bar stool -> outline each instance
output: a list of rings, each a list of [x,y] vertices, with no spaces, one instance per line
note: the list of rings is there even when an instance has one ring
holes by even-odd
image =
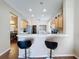
[[[48,49],[50,49],[50,59],[52,59],[52,50],[55,50],[57,48],[58,44],[59,43],[55,42],[48,41],[46,39],[45,44]]]
[[[31,47],[32,43],[31,40],[26,40],[22,41],[18,41],[17,44],[20,49],[24,49],[25,51],[25,59],[27,59],[27,49]]]

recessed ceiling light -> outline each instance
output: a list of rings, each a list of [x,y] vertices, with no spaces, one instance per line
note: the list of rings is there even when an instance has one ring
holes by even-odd
[[[44,17],[44,14],[42,14],[42,17]]]
[[[31,17],[34,17],[34,14],[32,14]]]
[[[46,12],[47,10],[48,9],[43,9],[43,12]]]
[[[29,8],[29,12],[32,12],[32,10],[33,9]]]

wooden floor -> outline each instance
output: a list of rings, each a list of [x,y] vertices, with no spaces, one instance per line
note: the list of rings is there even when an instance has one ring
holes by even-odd
[[[15,41],[11,43],[11,48],[9,52],[8,50],[8,52],[1,56],[0,55],[0,59],[19,59],[18,56],[18,47]],[[55,57],[52,59],[75,59],[77,58],[70,56],[72,57]],[[32,59],[47,59],[45,58],[29,58]]]

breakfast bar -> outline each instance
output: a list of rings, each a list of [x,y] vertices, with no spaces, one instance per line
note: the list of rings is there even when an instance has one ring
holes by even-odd
[[[22,33],[16,36],[18,36],[18,41],[28,40],[26,39],[29,38],[33,38],[32,46],[31,46],[29,50],[28,48],[28,57],[30,53],[30,57],[47,57],[49,53],[47,52],[50,51],[46,48],[45,44],[45,40],[48,38],[50,38],[55,41],[60,41],[58,40],[62,38],[63,40],[63,38],[69,36],[65,34],[32,34]],[[24,58],[24,52],[25,54],[24,50],[20,49],[19,50],[19,58]],[[39,51],[39,52],[38,53],[38,51]]]

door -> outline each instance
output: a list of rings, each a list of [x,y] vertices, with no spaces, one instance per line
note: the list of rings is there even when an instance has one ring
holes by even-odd
[[[36,25],[33,25],[32,28],[32,34],[36,34],[37,33],[37,29]]]

